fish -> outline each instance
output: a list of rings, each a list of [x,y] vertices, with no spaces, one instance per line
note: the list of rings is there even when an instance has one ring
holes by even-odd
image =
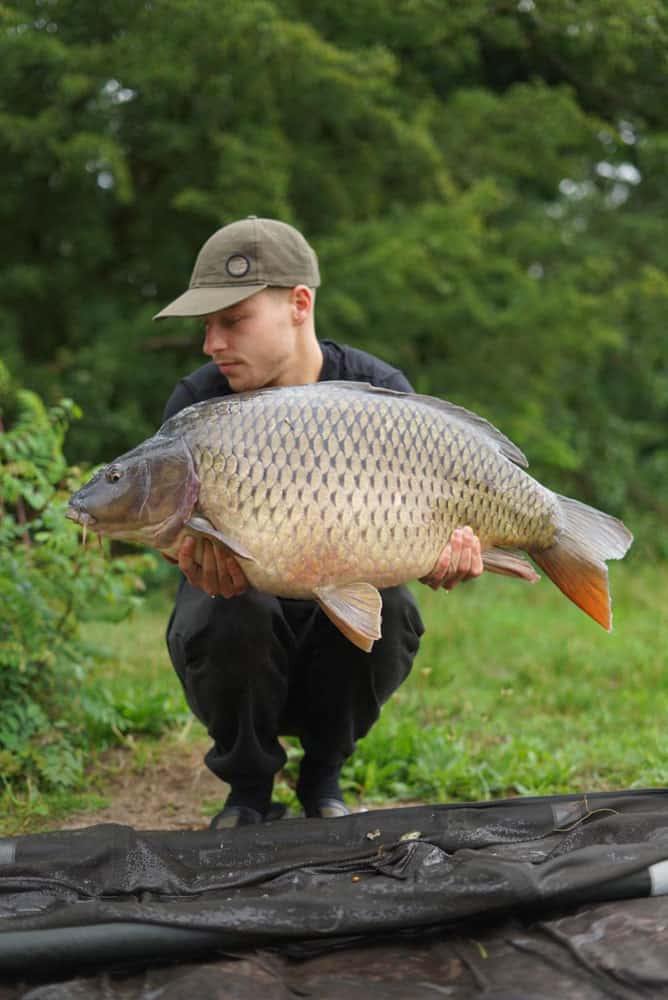
[[[71,497],[65,516],[100,534],[153,547],[174,557],[186,535],[210,541],[236,556],[251,586],[279,597],[314,600],[347,638],[367,653],[382,635],[382,589],[428,576],[455,527],[469,525],[480,539],[484,569],[533,582],[539,577],[527,555],[565,595],[608,631],[613,627],[606,560],[623,558],[634,537],[619,519],[550,490],[525,471],[528,463],[522,451],[486,419],[448,400],[353,382],[323,382],[309,385],[267,388],[193,403],[167,420],[154,435],[105,466]]]

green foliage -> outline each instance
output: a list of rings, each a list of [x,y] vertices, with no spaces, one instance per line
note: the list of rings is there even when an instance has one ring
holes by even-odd
[[[69,421],[81,414],[69,399],[48,408],[34,392],[14,388],[6,366],[0,365],[0,644],[0,770],[6,783],[20,783],[30,779],[35,787],[72,787],[82,779],[85,748],[92,734],[108,737],[113,728],[109,721],[104,732],[91,724],[99,722],[99,701],[92,692],[84,699],[79,698],[78,689],[97,654],[81,639],[80,622],[91,614],[125,617],[138,600],[134,595],[142,586],[140,574],[151,559],[143,556],[112,560],[91,548],[82,548],[78,529],[64,518],[66,499],[83,478],[80,470],[67,467],[61,448]]]
[[[665,613],[668,570],[667,566],[624,562],[611,568],[615,631],[607,635],[545,580],[534,586],[490,576],[446,594],[415,585],[427,630],[410,677],[383,708],[380,719],[344,766],[342,786],[351,805],[373,807],[380,802],[472,800],[489,797],[665,786],[668,779],[663,721],[668,710],[668,618]],[[170,602],[158,592],[149,595],[131,620],[120,623],[91,621],[82,625],[81,634],[89,646],[113,648],[113,658],[97,659],[83,675],[77,698],[94,705],[95,719],[87,723],[102,747],[112,729],[128,751],[122,773],[169,773],[171,760],[192,754],[192,738],[203,755],[209,744],[204,729],[189,712],[162,641]],[[30,781],[0,801],[6,831],[37,829],[43,815],[83,808],[72,792],[58,788],[39,791]],[[275,797],[297,812],[299,807],[294,791],[302,751],[297,739],[287,741],[288,763],[275,787]],[[86,762],[86,787],[100,794],[113,763],[102,764],[92,753]],[[202,799],[202,814],[212,814],[220,809],[222,793]]]
[[[79,461],[106,461],[154,431],[173,383],[202,360],[193,323],[150,325],[151,314],[184,288],[198,247],[216,226],[248,213],[278,216],[301,226],[321,255],[324,284],[318,298],[319,333],[375,351],[404,368],[416,387],[478,409],[519,442],[538,476],[549,485],[626,517],[652,550],[666,551],[668,371],[663,341],[668,279],[668,252],[663,226],[668,204],[664,175],[668,120],[661,84],[668,68],[668,14],[663,0],[521,0],[404,0],[388,5],[376,0],[227,0],[168,0],[100,6],[88,0],[14,0],[3,8],[4,33],[0,37],[0,135],[5,153],[0,164],[0,218],[9,237],[0,249],[4,307],[0,313],[0,350],[27,384],[52,400],[72,395],[86,412],[68,436],[68,456]]]

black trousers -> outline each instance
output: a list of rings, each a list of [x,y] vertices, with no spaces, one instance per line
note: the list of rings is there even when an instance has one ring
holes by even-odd
[[[270,781],[287,760],[278,735],[298,735],[307,759],[325,765],[339,765],[354,751],[356,740],[365,735],[379,716],[381,706],[409,674],[424,628],[415,600],[405,586],[383,590],[383,634],[369,654],[358,649],[338,631],[313,601],[279,599],[252,589],[232,599],[212,598],[182,580],[167,631],[167,646],[191,710],[206,727],[214,742],[205,759],[210,770],[232,786]]]

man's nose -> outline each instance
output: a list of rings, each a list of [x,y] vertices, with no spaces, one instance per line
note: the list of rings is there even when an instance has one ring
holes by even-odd
[[[207,327],[204,339],[203,348],[203,353],[212,356],[216,351],[223,350],[227,347],[227,341],[224,329],[218,324],[212,323]]]

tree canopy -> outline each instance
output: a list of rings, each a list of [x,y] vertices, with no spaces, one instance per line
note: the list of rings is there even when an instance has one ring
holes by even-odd
[[[668,192],[663,177],[668,138],[665,86],[668,66],[668,10],[662,0],[469,0],[357,0],[108,0],[14,0],[3,7],[0,47],[0,211],[5,237],[0,248],[0,352],[16,376],[51,399],[72,396],[85,412],[67,440],[69,460],[103,461],[154,431],[174,381],[201,362],[199,333],[191,321],[151,325],[151,315],[185,288],[196,252],[215,228],[249,213],[278,217],[299,226],[319,253],[324,285],[318,297],[318,333],[373,351],[404,369],[416,388],[471,406],[497,424],[529,454],[534,472],[553,487],[628,517],[632,528],[653,531],[666,520],[668,381],[664,327],[668,294]]]

